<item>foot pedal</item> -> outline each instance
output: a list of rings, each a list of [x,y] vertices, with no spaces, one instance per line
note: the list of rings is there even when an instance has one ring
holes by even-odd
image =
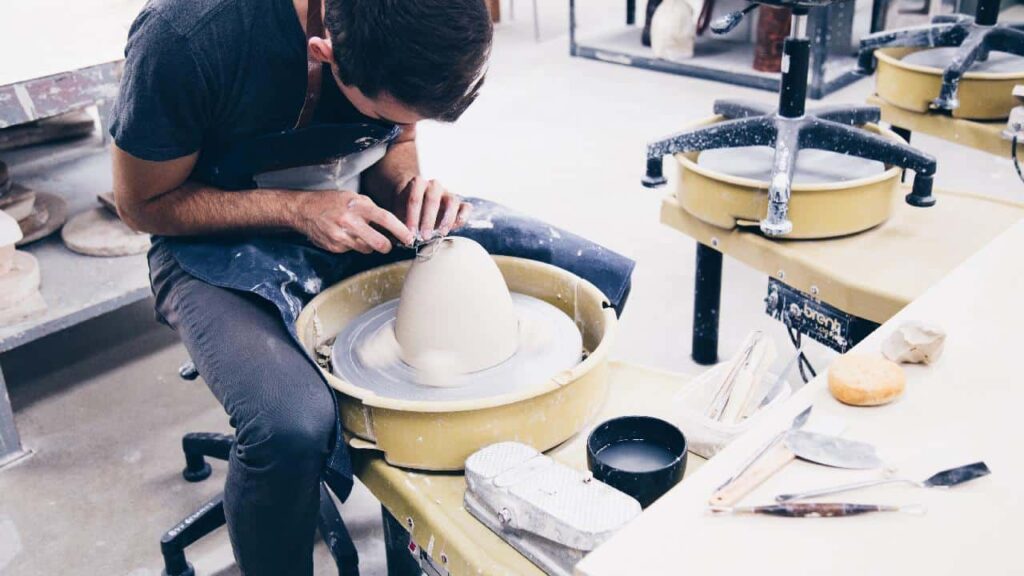
[[[466,462],[465,474],[467,485],[464,505],[471,514],[549,575],[556,576],[571,576],[576,563],[641,512],[640,504],[631,497],[596,480],[589,474],[558,463],[529,446],[514,442],[505,442],[488,446],[471,455]]]

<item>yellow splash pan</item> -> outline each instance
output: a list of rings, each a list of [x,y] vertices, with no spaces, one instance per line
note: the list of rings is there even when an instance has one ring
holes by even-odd
[[[496,256],[495,260],[511,291],[545,300],[576,320],[588,355],[580,364],[528,389],[508,395],[481,399],[437,402],[385,398],[321,369],[328,383],[338,392],[342,424],[351,437],[351,447],[381,450],[388,463],[406,468],[443,471],[463,470],[465,459],[478,449],[495,442],[515,440],[544,451],[558,445],[580,430],[600,409],[608,393],[608,354],[615,336],[617,319],[604,294],[592,284],[560,268],[526,259]],[[296,333],[307,352],[315,356],[317,347],[328,343],[349,322],[376,305],[398,297],[410,262],[403,262],[377,268],[349,278],[323,291],[304,308],[296,322]]]
[[[876,92],[886,102],[903,109],[918,112],[929,112],[931,103],[940,93],[943,69],[903,63],[902,59],[907,55],[922,48],[884,48],[876,50],[877,68]],[[952,111],[952,117],[977,120],[1005,120],[1016,103],[1011,93],[1015,85],[1024,83],[1024,73],[967,72],[963,77],[958,88],[959,107]]]
[[[900,167],[887,166],[886,170],[876,175],[836,183],[796,184],[792,185],[788,216],[793,224],[793,230],[782,239],[816,239],[843,236],[867,230],[886,221],[892,213],[893,205],[900,197]],[[723,229],[731,229],[741,226],[756,226],[767,214],[768,200],[767,196],[768,182],[739,177],[712,171],[697,164],[698,152],[675,154],[680,174],[676,191],[676,199],[685,210],[700,220]],[[902,140],[893,131],[874,125],[866,125],[864,129],[894,140]],[[691,129],[724,121],[720,115],[695,124]]]

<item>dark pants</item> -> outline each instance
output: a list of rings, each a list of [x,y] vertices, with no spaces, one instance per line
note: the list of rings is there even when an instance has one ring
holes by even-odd
[[[236,445],[230,457],[224,497],[228,529],[237,562],[245,575],[310,575],[319,499],[319,479],[334,436],[336,417],[333,399],[319,372],[287,332],[278,309],[257,295],[215,287],[186,274],[164,250],[155,250],[149,259],[157,312],[176,330],[197,368],[219,402],[223,405],[236,431]]]

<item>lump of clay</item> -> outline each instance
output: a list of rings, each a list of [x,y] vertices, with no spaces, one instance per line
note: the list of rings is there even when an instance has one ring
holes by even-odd
[[[0,274],[5,274],[10,271],[13,264],[15,249],[15,244],[22,239],[23,235],[20,227],[16,220],[4,212],[0,210]]]
[[[395,333],[402,361],[422,371],[434,372],[439,370],[438,363],[443,362],[446,370],[460,375],[490,368],[504,362],[516,352],[519,340],[517,315],[505,280],[493,259],[480,245],[470,239],[451,237],[425,248],[425,254],[417,256],[406,277],[399,302],[395,324]]]
[[[937,360],[943,351],[946,334],[940,327],[915,321],[902,324],[883,344],[882,352],[891,361],[901,363],[921,363],[930,364]]]
[[[888,403],[898,398],[903,394],[906,384],[905,374],[899,365],[880,356],[853,354],[848,353],[839,358],[829,367],[828,376],[829,390],[836,399],[846,404],[857,406],[875,406]]]

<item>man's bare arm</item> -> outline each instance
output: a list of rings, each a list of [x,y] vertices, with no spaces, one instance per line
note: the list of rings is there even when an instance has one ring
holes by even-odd
[[[379,162],[364,173],[361,183],[362,189],[380,205],[387,207],[393,212],[412,230],[418,229],[422,237],[429,238],[436,230],[443,236],[463,224],[472,208],[455,195],[448,192],[440,182],[423,178],[420,174],[416,141],[416,125],[404,125],[402,133]]]
[[[322,248],[336,252],[355,250],[366,253],[374,251],[385,252],[390,251],[391,243],[374,225],[389,232],[404,244],[412,241],[412,234],[394,215],[376,206],[370,198],[350,191],[315,191],[265,190],[227,191],[188,180],[198,154],[163,162],[146,161],[132,156],[114,145],[113,153],[114,193],[119,212],[123,220],[134,229],[161,235],[203,235],[246,230],[272,231],[295,230],[305,235]]]
[[[361,179],[361,190],[368,195],[380,206],[396,211],[398,207],[395,202],[399,194],[411,180],[420,174],[418,155],[416,144],[416,125],[402,125],[402,132],[390,146],[383,158],[364,172]]]

